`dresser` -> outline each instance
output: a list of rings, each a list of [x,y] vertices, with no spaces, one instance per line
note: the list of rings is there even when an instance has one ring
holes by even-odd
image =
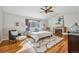
[[[79,53],[79,33],[73,33],[69,32],[68,35],[68,52],[71,53]]]

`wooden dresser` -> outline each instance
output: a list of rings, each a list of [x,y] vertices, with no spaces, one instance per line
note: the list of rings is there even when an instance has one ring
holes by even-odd
[[[68,33],[68,52],[71,53],[79,53],[79,33]]]

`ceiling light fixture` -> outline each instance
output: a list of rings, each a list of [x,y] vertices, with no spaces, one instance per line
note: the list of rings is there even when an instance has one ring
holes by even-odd
[[[56,7],[53,6],[44,6],[39,9],[43,10],[39,13],[43,13],[43,11],[46,15],[47,14],[51,12],[54,12],[54,8]]]

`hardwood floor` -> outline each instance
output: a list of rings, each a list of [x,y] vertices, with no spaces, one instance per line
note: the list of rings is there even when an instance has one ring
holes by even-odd
[[[9,44],[8,40],[3,41],[0,45],[0,53],[15,53],[23,47],[23,43],[22,45],[20,44],[24,41],[21,41],[17,40],[17,42],[13,44],[14,43],[11,43]],[[66,38],[51,48],[46,51],[46,53],[67,53],[68,52],[67,48],[68,50],[67,43],[67,37],[63,37]]]
[[[16,43],[9,43],[9,41],[8,40],[4,40],[0,45],[0,53],[14,53],[21,49],[22,47],[20,44],[23,42],[18,40],[17,39]]]
[[[68,52],[67,47],[67,40],[64,40],[60,42],[51,48],[46,51],[46,53],[67,53]]]

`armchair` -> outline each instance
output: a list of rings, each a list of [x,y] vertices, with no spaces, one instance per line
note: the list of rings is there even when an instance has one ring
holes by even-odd
[[[12,42],[16,42],[16,37],[21,36],[20,32],[19,34],[18,31],[14,30],[9,30],[9,42],[12,41]]]

